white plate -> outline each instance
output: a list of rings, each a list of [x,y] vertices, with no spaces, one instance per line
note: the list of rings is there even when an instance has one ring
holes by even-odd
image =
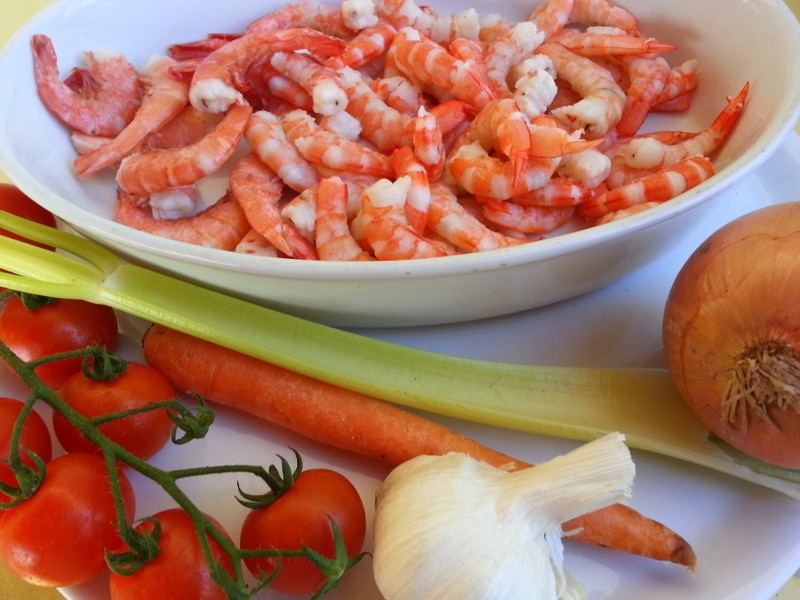
[[[781,495],[726,476],[642,452],[634,452],[637,473],[632,506],[671,527],[691,542],[698,556],[698,569],[692,576],[681,567],[567,542],[567,566],[585,585],[590,600],[613,598],[617,600],[766,600],[772,597],[800,566],[800,504]],[[800,139],[793,135],[759,171],[716,199],[713,214],[698,225],[698,233],[651,266],[587,296],[513,316],[444,327],[370,331],[369,335],[425,349],[480,358],[537,364],[661,367],[663,363],[660,329],[662,307],[675,273],[695,247],[716,227],[722,213],[727,220],[764,205],[796,199],[800,183]],[[277,452],[286,455],[289,444],[304,453],[308,466],[329,465],[349,475],[362,493],[370,517],[374,490],[388,468],[299,438],[231,410],[223,409],[208,438],[186,447],[168,447],[152,460],[162,468],[273,459]],[[575,443],[479,426],[452,420],[443,420],[453,427],[520,459],[541,462],[574,447]],[[236,536],[245,511],[234,502],[235,478],[219,476],[193,482],[187,490],[203,509],[212,513]],[[372,583],[370,558],[365,559],[330,598],[354,600],[378,600],[380,596]],[[165,495],[134,476],[138,497],[138,515],[145,516],[170,504]],[[62,592],[70,600],[107,600],[105,581],[100,580]],[[0,393],[22,394],[6,374],[0,372]],[[268,592],[259,598],[281,598]]]

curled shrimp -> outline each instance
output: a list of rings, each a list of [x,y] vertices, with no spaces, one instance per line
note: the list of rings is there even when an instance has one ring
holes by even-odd
[[[249,153],[237,162],[231,170],[230,179],[230,193],[242,209],[250,226],[288,257],[307,259],[317,259],[316,248],[293,226],[282,219],[279,206],[283,193],[283,181],[254,153]]]
[[[639,35],[637,19],[630,11],[608,0],[575,0],[571,15],[571,20],[586,25],[596,25],[614,27],[633,35]]]
[[[436,183],[431,186],[431,202],[428,214],[428,226],[445,239],[461,250],[467,252],[479,252],[527,243],[527,239],[510,237],[490,229],[468,211],[453,192],[446,185]]]
[[[579,207],[577,215],[584,220],[595,220],[614,212],[650,202],[662,203],[694,187],[714,175],[715,171],[713,164],[706,157],[695,155],[678,161],[670,166],[596,196]]]
[[[324,62],[325,66],[335,70],[345,67],[350,67],[355,69],[363,67],[382,56],[386,51],[397,32],[396,28],[385,20],[380,20],[373,25],[364,28],[351,40],[347,44],[341,54],[329,58]]]
[[[349,226],[347,210],[348,200],[348,185],[339,177],[335,176],[321,180],[316,194],[315,243],[319,258],[323,260],[335,260],[354,261],[373,260],[372,256],[360,246],[353,236]]]
[[[295,110],[284,116],[282,124],[287,137],[295,146],[303,157],[312,164],[326,167],[334,171],[343,171],[358,172],[383,177],[390,177],[393,173],[389,157],[366,147],[359,142],[350,140],[321,128],[311,115],[301,110]]]
[[[502,203],[492,202],[482,204],[482,214],[487,220],[496,225],[510,230],[514,230],[528,234],[544,234],[555,230],[569,222],[576,210],[575,206],[560,206],[526,205],[519,204],[512,201],[507,201]]]
[[[80,84],[71,86],[60,78],[56,54],[51,38],[37,33],[31,40],[33,55],[34,73],[38,94],[44,104],[51,112],[72,129],[86,134],[102,136],[115,136],[121,132],[134,116],[140,104],[142,91],[137,71],[124,56],[118,54],[103,56],[89,52],[83,54],[88,67],[79,72]]]
[[[509,91],[508,75],[523,59],[531,54],[535,48],[545,40],[545,34],[539,30],[535,23],[530,21],[523,21],[513,26],[504,34],[499,36],[488,44],[483,59],[489,78],[499,90]]]
[[[676,142],[670,143],[659,140],[656,136],[645,136],[630,140],[624,155],[624,163],[633,168],[646,169],[660,168],[674,163],[679,160],[695,154],[707,155],[714,151],[729,135],[742,112],[750,84],[746,83],[737,96],[728,97],[726,105],[708,128],[696,134]]]
[[[538,30],[544,34],[546,40],[558,33],[571,20],[575,0],[545,0],[534,8],[530,14],[528,19],[536,25]]]
[[[559,77],[568,82],[582,97],[577,103],[557,108],[552,111],[553,116],[574,129],[584,129],[590,138],[598,138],[603,136],[620,121],[626,100],[625,93],[609,72],[591,59],[577,55],[559,44],[547,43],[540,46],[536,51],[546,54],[552,60]]]
[[[449,248],[443,244],[426,238],[416,233],[408,223],[404,207],[411,182],[410,177],[405,176],[392,181],[388,179],[380,179],[361,193],[362,210],[359,216],[364,235],[375,257],[381,260],[401,260],[440,257],[450,253]]]
[[[429,180],[437,180],[443,172],[446,153],[442,129],[435,116],[422,107],[421,107],[414,122],[414,132],[412,138],[413,153],[426,170]]]
[[[314,29],[329,35],[345,39],[351,36],[352,32],[344,22],[341,10],[336,6],[313,0],[294,0],[273,11],[256,19],[246,26],[246,34],[293,29]]]
[[[496,97],[494,87],[489,79],[481,76],[466,61],[456,58],[443,47],[416,30],[407,27],[398,31],[390,47],[391,61],[401,73],[414,81],[419,81],[423,86],[451,96],[479,109]]]
[[[188,84],[172,77],[170,71],[175,61],[168,57],[164,56],[151,59],[145,67],[142,78],[145,88],[145,95],[133,118],[119,134],[107,143],[94,150],[79,157],[74,162],[75,169],[79,177],[86,177],[106,167],[116,163],[139,147],[151,132],[157,130],[166,123],[172,120],[188,103]]]
[[[344,110],[348,103],[347,94],[339,74],[335,71],[319,63],[307,55],[295,52],[277,52],[272,55],[270,63],[279,73],[296,82],[309,93],[312,99],[314,111],[321,115],[331,115]]]
[[[629,81],[625,106],[617,126],[618,133],[622,136],[632,136],[639,130],[653,106],[657,103],[669,79],[670,73],[670,66],[664,58],[658,55],[647,54],[642,56],[623,57],[620,59],[626,68]]]
[[[191,80],[189,98],[192,105],[197,109],[213,112],[225,112],[234,104],[244,103],[244,97],[236,84],[244,80],[244,74],[251,62],[264,53],[289,52],[304,49],[313,50],[312,55],[326,57],[337,55],[344,49],[345,43],[342,39],[327,35],[317,30],[307,28],[252,31],[223,45],[206,56],[197,66]]]
[[[458,38],[477,39],[480,29],[480,19],[476,9],[469,9],[459,13],[441,14],[427,7],[419,6],[415,0],[375,0],[376,13],[399,29],[406,27],[414,28],[438,43],[445,43]]]
[[[157,149],[127,156],[121,162],[116,175],[117,184],[126,191],[143,197],[170,188],[191,185],[217,170],[234,152],[241,138],[252,109],[246,105],[237,105],[231,109],[213,131],[194,144],[166,149]]]
[[[256,111],[250,116],[244,131],[245,138],[263,162],[273,170],[287,186],[296,191],[300,192],[319,183],[320,177],[314,167],[300,154],[295,146],[287,138],[279,117],[267,111]]]
[[[395,151],[392,155],[392,163],[395,173],[395,177],[409,176],[411,183],[407,192],[405,206],[406,218],[410,227],[419,234],[423,233],[426,225],[429,205],[431,201],[431,193],[430,184],[426,167],[417,158],[412,148],[408,146],[403,146]]]
[[[250,227],[242,209],[227,195],[223,196],[215,203],[195,215],[173,219],[159,219],[153,216],[148,208],[146,200],[126,192],[119,187],[113,220],[117,222],[148,233],[192,244],[225,250],[233,250]]]

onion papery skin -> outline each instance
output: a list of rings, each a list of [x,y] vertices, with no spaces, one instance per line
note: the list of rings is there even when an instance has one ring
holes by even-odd
[[[728,444],[757,459],[791,469],[800,469],[800,201],[762,208],[738,218],[712,234],[689,258],[676,277],[666,303],[663,326],[664,349],[671,378],[684,401],[705,426]],[[747,372],[750,385],[736,388],[757,393],[735,393],[731,387],[738,369],[739,373]],[[732,396],[740,400],[731,403],[725,401]]]

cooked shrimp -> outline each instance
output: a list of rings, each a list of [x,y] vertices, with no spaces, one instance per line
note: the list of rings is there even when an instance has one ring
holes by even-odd
[[[348,198],[348,186],[341,178],[337,177],[323,179],[320,183],[317,192],[317,207],[315,223],[316,234],[315,239],[317,252],[321,260],[335,260],[350,261],[373,260],[372,256],[359,245],[350,231],[347,212]]]
[[[669,77],[660,96],[655,101],[656,106],[686,95],[693,91],[698,86],[698,61],[695,59],[689,59],[679,65],[672,67],[670,71]]]
[[[144,196],[170,188],[193,184],[217,170],[233,154],[240,139],[252,109],[245,105],[237,105],[232,108],[213,131],[194,144],[174,148],[149,150],[138,154],[129,155],[121,161],[116,177],[117,183],[126,191],[137,195]]]
[[[414,82],[402,75],[394,75],[372,80],[369,83],[370,87],[383,99],[386,104],[402,113],[412,115],[417,114],[419,108],[426,106],[423,92]]]
[[[170,75],[170,70],[175,61],[169,57],[161,56],[150,60],[145,67],[141,78],[145,89],[145,94],[141,104],[133,118],[123,130],[112,140],[93,151],[78,157],[73,163],[79,177],[86,177],[106,167],[116,163],[139,147],[150,133],[157,130],[170,120],[188,104],[188,84],[175,79]]]
[[[198,142],[213,131],[224,117],[223,114],[200,111],[187,104],[183,109],[156,131],[151,132],[146,138],[146,148],[163,149],[189,145]]]
[[[331,132],[322,129],[309,114],[301,110],[295,110],[286,115],[281,122],[287,137],[295,146],[303,157],[314,165],[322,165],[335,171],[345,171],[365,173],[381,177],[390,177],[393,173],[389,157],[366,147],[358,142],[348,140]]]
[[[372,249],[374,256],[380,260],[399,260],[429,258],[444,256],[450,253],[449,248],[443,244],[420,236],[408,224],[404,207],[411,182],[409,177],[405,176],[392,181],[388,179],[381,179],[361,193],[362,208],[360,221],[367,242]]]
[[[249,153],[236,163],[230,173],[230,192],[244,212],[250,225],[254,229],[288,257],[307,259],[317,259],[315,247],[291,224],[284,221],[280,213],[279,203],[283,194],[283,182],[274,171],[264,164],[256,153]]]
[[[480,109],[496,97],[493,85],[488,79],[479,77],[476,72],[468,63],[453,56],[443,47],[414,29],[402,28],[396,35],[390,47],[392,59],[400,72],[413,81],[417,81],[427,88],[463,101],[470,105]]]
[[[586,25],[597,25],[615,27],[623,30],[632,35],[639,35],[638,22],[635,16],[624,8],[608,0],[575,0],[571,15],[572,21]]]
[[[574,4],[574,0],[544,0],[533,9],[527,20],[531,20],[544,35],[546,40],[550,38],[561,30],[570,20],[572,13]]]
[[[101,56],[91,52],[83,53],[88,68],[80,70],[81,86],[70,85],[60,80],[56,54],[51,38],[37,33],[31,40],[33,55],[34,73],[38,94],[47,109],[72,129],[86,134],[104,136],[115,136],[121,132],[134,116],[140,104],[142,92],[137,71],[124,56],[117,54]]]
[[[612,168],[612,159],[603,152],[593,148],[572,154],[568,154],[563,157],[557,169],[557,173],[579,183],[588,188],[597,188],[610,176]]]
[[[435,182],[431,187],[432,198],[428,215],[428,226],[443,238],[462,251],[467,252],[476,252],[502,248],[527,242],[527,240],[520,238],[512,238],[490,229],[469,213],[456,196],[447,186]]]
[[[414,122],[414,132],[412,138],[413,151],[416,158],[423,166],[427,172],[429,180],[434,181],[440,177],[443,171],[446,152],[444,144],[442,128],[434,115],[421,107],[417,117]]]
[[[498,90],[510,90],[508,80],[509,74],[523,59],[531,54],[535,48],[545,40],[545,34],[539,30],[535,23],[528,21],[524,21],[515,25],[506,33],[498,37],[489,43],[484,54],[483,61],[489,78]]]
[[[631,35],[620,29],[603,27],[591,27],[584,31],[580,31],[572,29],[564,29],[550,39],[550,41],[562,44],[573,52],[587,57],[604,56],[637,55],[665,52],[676,50],[677,46],[660,41],[654,38],[646,38],[636,35]]]
[[[580,218],[587,220],[596,220],[607,214],[648,202],[665,202],[705,181],[715,173],[714,165],[707,158],[697,155],[678,161],[670,166],[632,182],[610,190],[593,198],[582,205],[577,213]]]
[[[325,66],[335,70],[343,67],[360,68],[377,59],[385,53],[397,32],[396,28],[385,20],[380,20],[373,25],[364,28],[351,40],[347,43],[341,54],[329,58],[324,62]]]
[[[552,111],[553,116],[574,129],[585,129],[588,138],[600,138],[619,122],[625,105],[626,97],[625,93],[607,70],[592,60],[575,54],[559,44],[547,43],[540,46],[536,51],[546,54],[552,60],[559,78],[567,81],[583,98],[575,104],[557,108]]]
[[[344,25],[353,31],[360,31],[368,27],[375,25],[378,21],[373,0],[342,0],[340,6],[340,13]]]
[[[251,255],[276,258],[280,256],[278,249],[255,230],[251,228],[242,238],[234,249],[234,252]]]
[[[482,214],[490,222],[510,230],[515,230],[527,234],[542,234],[550,232],[564,225],[571,219],[575,212],[575,206],[553,206],[523,205],[510,201],[499,203],[486,203],[482,205]]]
[[[714,151],[729,135],[742,112],[750,84],[746,83],[737,96],[727,98],[727,104],[708,128],[688,138],[672,143],[662,141],[653,136],[644,136],[631,140],[627,147],[624,160],[627,165],[634,168],[652,169],[667,166],[679,160],[696,154],[707,155]]]
[[[157,219],[174,219],[191,216],[195,211],[196,206],[199,195],[199,192],[196,185],[189,185],[187,186],[172,188],[159,192],[150,195],[147,200],[152,216]]]
[[[387,20],[399,29],[407,27],[414,28],[438,43],[446,43],[456,38],[477,39],[480,29],[480,20],[476,9],[469,9],[459,13],[445,14],[440,14],[429,8],[419,6],[415,0],[375,0],[376,13]]]
[[[428,210],[431,200],[431,189],[427,171],[425,167],[416,157],[412,148],[408,146],[403,146],[395,151],[392,155],[392,164],[396,177],[409,176],[411,184],[407,193],[405,206],[406,218],[409,225],[416,233],[423,234],[426,225]]]
[[[344,110],[347,105],[347,95],[340,77],[336,71],[320,64],[307,55],[294,52],[277,52],[272,55],[271,64],[280,74],[296,82],[309,93],[313,101],[313,110],[320,115],[331,115]]]
[[[225,112],[231,105],[244,103],[244,96],[237,86],[237,82],[244,80],[244,73],[253,60],[265,53],[288,52],[304,49],[319,57],[327,57],[338,55],[344,48],[345,43],[342,39],[327,35],[317,30],[307,28],[258,31],[251,32],[223,45],[203,59],[197,67],[192,78],[189,95],[191,104],[198,109],[213,112]]]
[[[120,223],[148,233],[192,244],[225,250],[233,250],[250,227],[242,209],[226,195],[204,210],[192,216],[175,219],[157,219],[149,211],[146,201],[142,202],[140,198],[119,188],[115,207],[114,220]]]
[[[658,55],[648,54],[640,56],[633,56],[619,57],[625,67],[629,81],[625,106],[619,121],[616,126],[619,134],[624,137],[633,135],[640,129],[651,109],[658,101],[669,79],[671,67],[664,58]]]
[[[514,196],[512,200],[515,204],[526,206],[575,206],[587,200],[592,195],[592,189],[576,181],[563,177],[553,177],[542,187]]]
[[[559,163],[559,158],[547,159],[532,158],[528,161],[522,177],[517,179],[514,165],[508,161],[504,161],[489,155],[479,142],[459,146],[446,161],[446,170],[463,189],[474,195],[501,200],[506,200],[516,195],[544,186],[553,174]]]
[[[345,39],[352,35],[352,31],[345,25],[339,7],[314,0],[294,0],[251,22],[246,28],[246,34],[293,29],[314,29],[329,35]]]

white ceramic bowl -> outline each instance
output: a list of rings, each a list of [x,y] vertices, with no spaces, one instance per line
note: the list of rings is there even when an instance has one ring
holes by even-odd
[[[689,113],[648,120],[648,129],[703,129],[724,105],[725,96],[737,93],[746,80],[752,84],[747,105],[734,133],[714,159],[719,173],[712,179],[666,204],[627,219],[504,250],[416,261],[357,263],[312,262],[249,256],[191,246],[129,229],[111,221],[115,191],[110,173],[82,183],[72,174],[73,151],[66,130],[48,114],[36,95],[29,42],[33,33],[44,33],[53,38],[63,73],[78,63],[82,50],[121,50],[137,66],[170,43],[200,38],[211,32],[235,32],[282,0],[166,0],[61,0],[41,11],[18,32],[0,54],[0,169],[26,193],[82,233],[114,249],[130,260],[298,315],[339,326],[401,326],[453,322],[506,314],[572,297],[600,287],[652,261],[674,245],[676,240],[690,229],[699,206],[756,168],[777,148],[800,114],[800,29],[788,7],[778,1],[682,0],[619,0],[639,18],[643,32],[681,46],[667,57],[673,65],[693,56],[700,61],[701,83]],[[477,6],[479,11],[493,10],[515,19],[525,18],[535,0],[504,0],[488,9],[473,0],[440,0],[429,3],[442,13]]]

